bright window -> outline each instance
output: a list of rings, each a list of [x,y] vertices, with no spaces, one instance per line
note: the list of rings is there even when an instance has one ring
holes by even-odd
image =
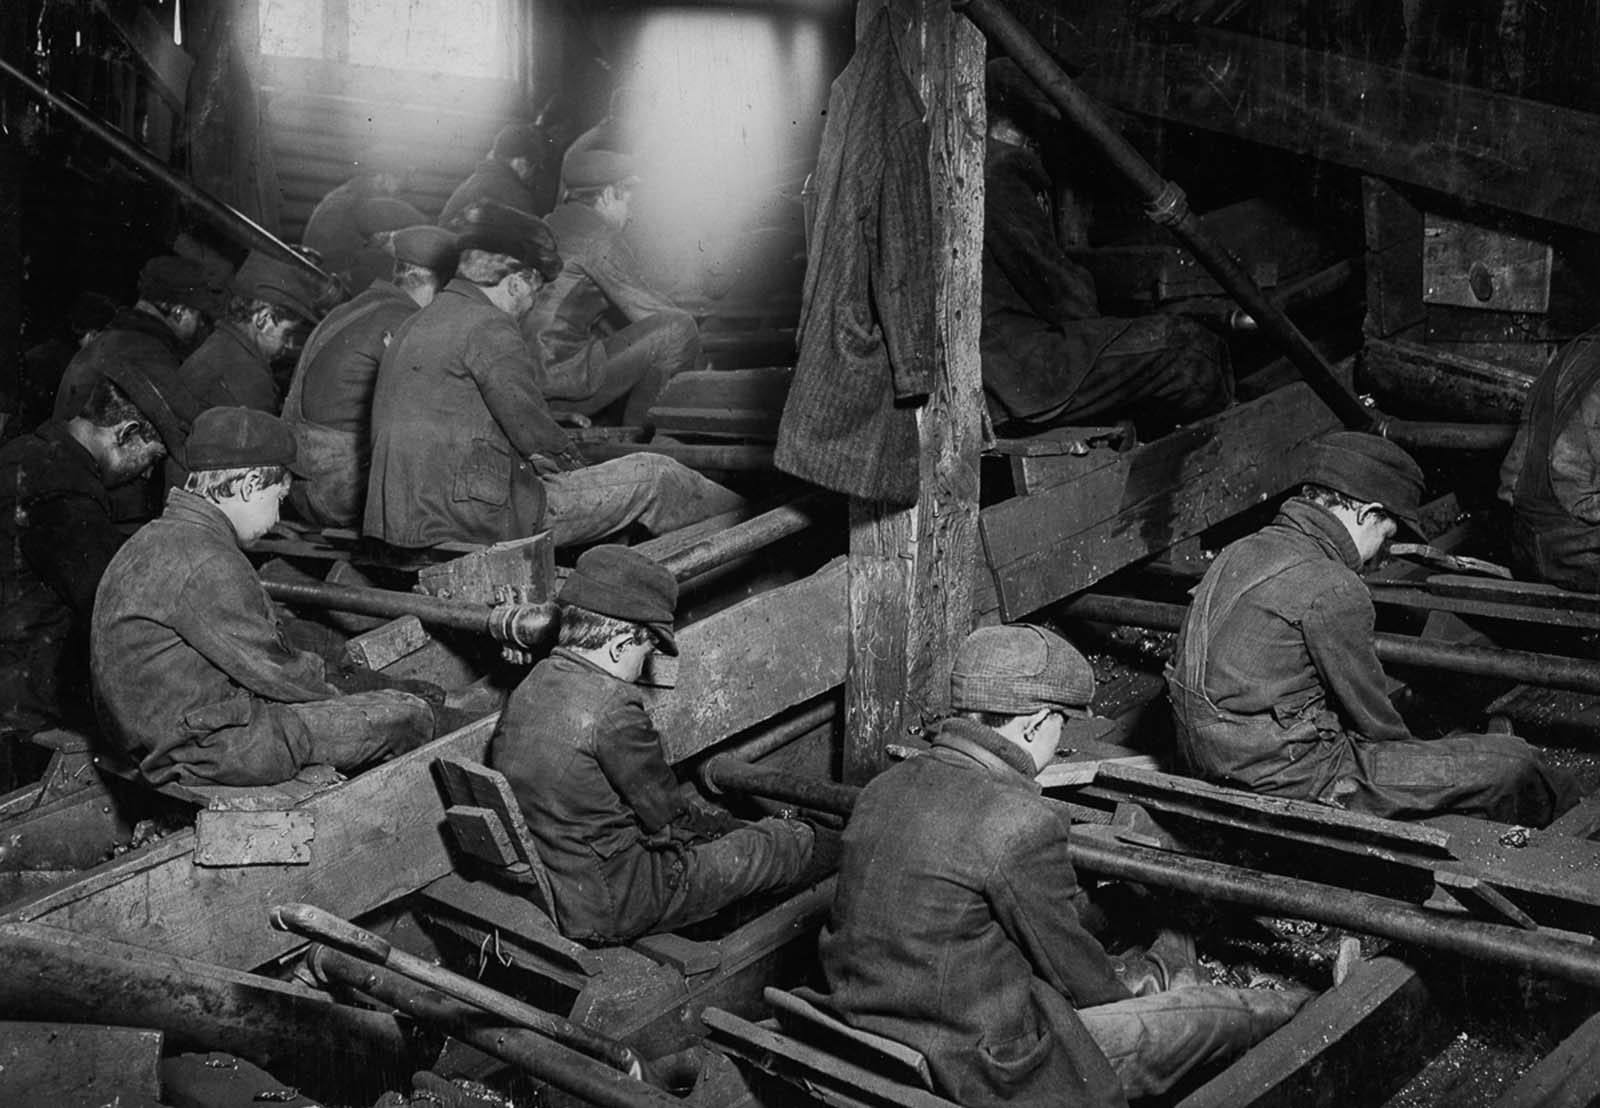
[[[324,0],[260,0],[261,49],[263,54],[319,59],[380,68],[475,78],[505,78],[512,75],[513,35],[510,5],[516,0],[349,0],[329,6]]]

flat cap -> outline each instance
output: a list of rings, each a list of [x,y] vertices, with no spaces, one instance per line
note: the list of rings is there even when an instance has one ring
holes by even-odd
[[[1358,431],[1337,431],[1322,437],[1308,446],[1300,481],[1334,489],[1364,503],[1377,503],[1415,532],[1421,534],[1419,510],[1424,486],[1424,476],[1419,466],[1404,449],[1386,438]]]
[[[546,280],[551,280],[560,272],[562,263],[554,234],[542,219],[490,199],[471,204],[453,219],[452,227],[457,233],[460,251],[477,250],[510,257],[539,271]]]
[[[1092,668],[1086,658],[1070,643],[1050,631],[1024,623],[979,628],[968,635],[957,651],[951,674],[951,706],[960,710],[992,712],[1014,716],[1027,715],[1044,708],[1082,708],[1091,701],[1095,686]]]
[[[236,294],[246,298],[280,306],[314,325],[319,320],[315,304],[322,291],[313,275],[286,261],[252,250],[233,277],[232,286]]]
[[[298,466],[298,452],[295,436],[289,425],[270,413],[242,407],[214,407],[201,412],[195,419],[185,447],[183,462],[190,471],[274,466],[286,466],[298,476],[306,475]]]
[[[616,619],[647,626],[655,633],[661,650],[668,654],[677,654],[673,624],[678,588],[675,578],[660,564],[629,547],[608,544],[594,547],[581,554],[558,595],[558,601]]]
[[[637,180],[638,176],[634,159],[629,155],[607,150],[585,150],[577,153],[566,159],[562,169],[563,181],[567,188],[577,190],[599,189],[605,186]]]
[[[354,224],[359,234],[366,237],[428,222],[427,217],[414,205],[394,197],[384,196],[374,196],[366,199],[357,205],[354,216]]]
[[[151,257],[142,267],[138,282],[138,295],[140,299],[158,303],[185,305],[210,314],[217,313],[217,291],[210,282],[205,267],[191,259],[169,255]]]
[[[200,411],[200,405],[175,369],[162,368],[161,363],[152,361],[142,365],[132,359],[112,359],[102,366],[102,375],[116,386],[156,429],[171,458],[184,459],[187,436]]]
[[[394,231],[389,240],[389,248],[398,261],[431,269],[447,276],[455,268],[460,250],[458,236],[441,227],[421,223]]]

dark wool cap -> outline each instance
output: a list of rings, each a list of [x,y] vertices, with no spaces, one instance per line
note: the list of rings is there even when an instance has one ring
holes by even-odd
[[[486,200],[473,203],[456,216],[451,225],[458,232],[458,244],[461,251],[477,250],[509,257],[539,271],[546,280],[551,280],[560,272],[562,263],[554,234],[542,219],[497,202]]]
[[[992,712],[1015,716],[1028,715],[1042,708],[1083,708],[1091,701],[1095,686],[1091,665],[1076,648],[1056,634],[1029,624],[989,626],[974,630],[958,648],[951,675],[951,706],[960,710]]]
[[[197,261],[175,256],[158,256],[150,259],[143,265],[138,282],[138,295],[140,299],[158,303],[189,306],[210,314],[215,314],[217,309],[216,292],[209,282],[205,268]]]
[[[457,235],[438,226],[424,224],[397,229],[389,238],[389,247],[398,261],[431,269],[447,275],[456,267],[460,249]]]
[[[675,578],[661,565],[630,548],[617,545],[601,545],[589,549],[580,556],[558,595],[558,601],[616,619],[646,625],[657,635],[661,650],[668,654],[677,654],[673,624],[678,588]]]
[[[575,190],[601,189],[605,186],[637,180],[638,176],[634,159],[629,155],[607,150],[586,150],[575,154],[566,160],[562,170],[563,180],[567,188]]]
[[[298,451],[295,437],[288,424],[268,413],[242,407],[217,407],[208,409],[196,417],[185,448],[184,464],[190,471],[275,466],[286,466],[298,476],[306,476],[297,466]]]
[[[354,217],[354,224],[359,234],[366,237],[428,222],[428,218],[415,206],[403,200],[386,196],[375,196],[364,200],[357,206]]]
[[[314,325],[319,319],[315,304],[321,291],[314,276],[299,267],[261,252],[252,250],[233,277],[232,288],[238,296],[282,307]]]
[[[1424,485],[1422,470],[1405,450],[1391,441],[1376,435],[1354,431],[1342,431],[1329,434],[1310,444],[1300,481],[1331,488],[1364,503],[1378,503],[1417,533],[1421,534],[1419,511]]]
[[[551,140],[542,128],[533,123],[517,123],[504,126],[496,135],[489,156],[507,163],[519,157],[526,158],[532,161],[540,161],[549,151]]]
[[[181,460],[184,456],[186,438],[199,412],[199,406],[191,393],[174,371],[150,372],[131,361],[118,359],[111,361],[102,368],[102,374],[118,388],[156,429],[171,457]]]

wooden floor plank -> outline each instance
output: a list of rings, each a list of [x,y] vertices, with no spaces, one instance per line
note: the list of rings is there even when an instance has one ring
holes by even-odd
[[[1584,1022],[1553,1051],[1528,1070],[1507,1092],[1494,1102],[1491,1108],[1594,1108],[1600,1104],[1600,1066],[1594,1062],[1600,1054],[1600,1015],[1594,1015]]]

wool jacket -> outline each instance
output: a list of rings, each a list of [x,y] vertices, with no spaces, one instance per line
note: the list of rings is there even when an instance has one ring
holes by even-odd
[[[918,96],[905,76],[887,9],[877,16],[833,87],[815,176],[821,197],[813,228],[799,326],[799,357],[781,420],[776,455],[778,468],[828,489],[901,507],[916,502],[919,486],[919,442],[915,410],[933,388],[935,369],[935,237],[928,166],[928,134]]]
[[[94,595],[102,574],[124,539],[112,520],[110,500],[98,465],[61,423],[52,421],[0,447],[0,730],[29,730],[82,715],[88,659],[88,627]]]
[[[1573,340],[1537,378],[1523,409],[1518,433],[1502,464],[1500,496],[1512,505],[1512,551],[1519,564],[1544,581],[1575,590],[1600,593],[1600,332],[1599,328]]]
[[[646,710],[641,689],[610,674],[568,649],[558,648],[531,671],[509,701],[491,741],[487,762],[507,777],[550,875],[555,897],[554,914],[563,932],[574,937],[605,937],[641,933],[662,916],[672,894],[675,855],[662,847],[674,834],[715,836],[734,824],[688,803],[665,759],[660,738]]]
[[[447,200],[438,217],[438,224],[446,225],[474,202],[482,200],[493,200],[531,215],[543,216],[545,211],[538,210],[540,205],[534,194],[510,166],[494,158],[488,158],[479,162],[472,173],[458,186]]]
[[[539,528],[546,500],[538,469],[555,469],[544,458],[574,453],[571,439],[555,422],[537,385],[538,368],[514,321],[471,282],[457,277],[425,308],[405,320],[382,357],[373,396],[371,420],[372,449],[363,532],[399,547],[424,547],[447,541],[489,543],[527,536]]]
[[[257,348],[243,325],[230,320],[219,324],[209,337],[183,363],[178,371],[202,410],[222,406],[240,406],[275,414],[279,413],[281,400],[270,364]]]
[[[283,418],[295,429],[300,450],[300,464],[309,474],[290,494],[297,508],[325,526],[360,527],[368,474],[371,403],[381,359],[401,324],[418,310],[415,300],[389,282],[376,282],[349,302],[334,309],[311,334],[297,364],[283,408]]]
[[[210,501],[181,489],[171,490],[163,515],[140,529],[118,552],[105,571],[95,599],[91,639],[91,662],[96,712],[111,746],[137,763],[146,777],[158,781],[172,777],[173,750],[199,742],[221,726],[245,723],[250,718],[252,700],[299,704],[335,697],[339,691],[326,681],[323,659],[287,644],[268,598],[227,517]]]
[[[931,753],[899,763],[872,780],[861,792],[846,828],[834,905],[818,945],[827,992],[815,1000],[850,1025],[910,1045],[926,1056],[939,1093],[969,1108],[996,1106],[1121,1105],[1124,1101],[1118,1080],[1074,1010],[1129,998],[1101,944],[1080,923],[1083,899],[1071,861],[1066,807],[1042,797],[1029,756],[992,730],[957,718],[943,723]]]

